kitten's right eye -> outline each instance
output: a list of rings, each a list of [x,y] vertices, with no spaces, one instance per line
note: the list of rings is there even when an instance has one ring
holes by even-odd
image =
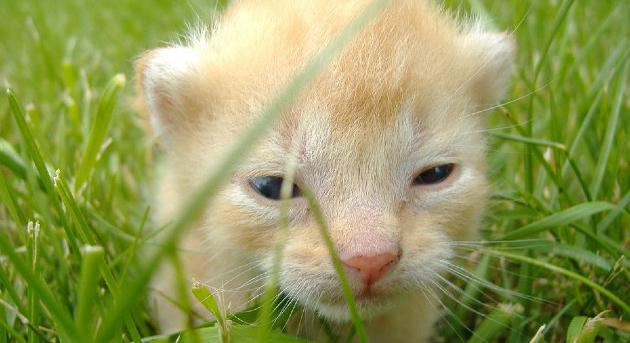
[[[261,195],[266,198],[272,200],[281,200],[281,190],[282,184],[284,180],[282,177],[274,176],[259,176],[261,177],[256,177],[249,180],[249,183],[254,190]],[[301,192],[299,188],[296,184],[293,184],[291,198],[299,197],[301,196]]]
[[[414,185],[431,185],[440,183],[446,180],[450,176],[456,166],[452,162],[447,164],[439,165],[423,170],[414,180]]]

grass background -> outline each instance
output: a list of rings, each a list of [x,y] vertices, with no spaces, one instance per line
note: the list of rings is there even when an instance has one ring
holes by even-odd
[[[132,61],[144,50],[178,39],[189,23],[209,19],[218,5],[211,0],[163,1],[28,0],[0,2],[0,83],[16,95],[0,97],[0,342],[77,341],[136,341],[154,334],[144,301],[142,279],[151,274],[140,252],[154,227],[147,220],[157,150],[142,129],[142,120],[128,108]],[[482,235],[491,243],[470,245],[472,256],[443,283],[442,301],[447,309],[435,341],[521,342],[533,339],[556,342],[576,337],[585,343],[597,338],[612,342],[630,340],[630,264],[627,258],[630,241],[630,199],[628,69],[630,58],[630,1],[551,1],[451,0],[446,6],[462,13],[477,13],[492,19],[495,27],[514,32],[518,47],[517,66],[507,104],[488,112],[491,142],[489,175],[495,187]],[[237,327],[234,337],[254,335]]]

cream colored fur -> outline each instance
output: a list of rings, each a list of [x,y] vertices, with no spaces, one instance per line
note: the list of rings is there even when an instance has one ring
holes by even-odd
[[[296,183],[311,188],[322,208],[341,258],[398,250],[402,256],[391,272],[373,285],[374,298],[357,300],[372,342],[425,342],[440,314],[433,298],[426,299],[430,287],[453,254],[453,241],[474,239],[486,195],[483,124],[482,116],[473,114],[496,103],[506,90],[514,47],[508,35],[486,32],[479,23],[458,24],[436,6],[421,0],[397,0],[348,45],[296,102],[238,170],[196,226],[188,232],[180,247],[187,274],[220,291],[230,311],[238,311],[257,295],[270,268],[279,217],[279,205],[255,193],[246,181],[253,176],[283,175],[290,151],[297,151]],[[215,167],[227,148],[296,72],[370,2],[363,0],[250,0],[234,2],[211,33],[199,31],[185,44],[149,51],[137,64],[141,106],[147,109],[155,132],[160,136],[166,157],[165,170],[156,199],[157,223],[171,222],[185,200]],[[281,270],[281,290],[304,305],[307,312],[297,318],[321,315],[340,331],[348,327],[349,316],[335,272],[316,225],[302,197],[291,201],[289,237]],[[185,316],[161,295],[177,298],[171,273],[166,267],[154,283],[156,315],[163,332],[183,327]],[[443,183],[432,186],[412,186],[413,178],[424,168],[446,163],[456,163],[455,172]],[[291,331],[312,338],[322,337],[313,320],[292,320]]]

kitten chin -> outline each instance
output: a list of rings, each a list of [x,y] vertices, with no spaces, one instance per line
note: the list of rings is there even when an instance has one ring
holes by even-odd
[[[475,238],[486,198],[484,121],[480,113],[501,99],[508,83],[515,45],[507,34],[489,32],[478,22],[458,23],[429,1],[400,0],[394,1],[341,51],[282,115],[278,123],[254,148],[195,226],[186,235],[179,246],[186,275],[221,291],[224,304],[232,313],[240,310],[256,299],[271,269],[281,217],[278,199],[289,161],[295,161],[294,183],[290,198],[288,232],[280,274],[280,289],[305,306],[303,316],[321,316],[340,332],[352,325],[337,276],[313,213],[303,195],[307,187],[318,203],[372,342],[426,342],[440,313],[434,293],[453,261],[457,241]],[[158,224],[172,222],[186,200],[216,167],[232,143],[297,72],[364,9],[370,1],[294,0],[243,0],[232,3],[212,31],[196,30],[185,43],[148,52],[136,63],[139,110],[145,110],[164,151],[165,176],[159,182],[156,203]],[[172,272],[166,266],[153,282],[152,304],[162,332],[183,328],[185,315],[166,299],[179,297]],[[323,340],[321,328],[307,320],[290,322],[291,333]],[[194,310],[204,313],[198,303]]]

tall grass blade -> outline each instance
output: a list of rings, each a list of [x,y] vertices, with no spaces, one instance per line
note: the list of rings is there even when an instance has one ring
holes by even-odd
[[[288,231],[289,221],[288,217],[289,211],[289,201],[293,189],[295,173],[297,166],[297,157],[294,151],[288,160],[281,188],[280,221],[277,231],[271,273],[264,290],[262,305],[258,321],[259,328],[259,334],[258,341],[262,342],[266,342],[271,332],[271,318],[273,310],[274,300],[278,292],[278,281],[280,272],[286,243],[288,239]]]
[[[535,235],[545,230],[570,224],[598,213],[615,209],[616,205],[605,202],[591,202],[587,203],[583,203],[550,215],[542,219],[526,225],[505,235],[501,240],[508,240],[521,239]]]
[[[581,282],[609,299],[627,313],[630,313],[630,305],[610,291],[602,286],[586,277],[561,267],[536,259],[530,257],[492,249],[483,249],[484,252],[497,256],[505,257],[515,261],[518,261],[550,270],[564,275],[574,280]]]
[[[610,116],[607,129],[599,155],[599,159],[596,166],[595,173],[591,186],[591,194],[593,199],[597,199],[599,194],[606,170],[608,166],[609,157],[613,146],[613,142],[617,131],[617,127],[623,102],[624,102],[628,77],[628,71],[630,66],[630,62],[626,62],[622,72],[622,77],[618,86],[616,95],[615,97],[613,110]]]
[[[214,317],[219,325],[220,339],[221,337],[220,343],[231,343],[231,321],[226,319],[224,314],[214,296],[202,283],[197,281],[193,283],[192,292],[195,297]]]
[[[87,181],[96,163],[98,153],[104,141],[113,117],[114,109],[118,93],[124,88],[126,82],[123,74],[116,74],[106,86],[99,100],[96,116],[91,129],[88,140],[80,165],[76,174],[74,188],[75,192],[79,191]]]
[[[9,101],[9,105],[25,146],[26,151],[31,158],[35,166],[40,178],[43,182],[46,190],[49,194],[53,194],[53,183],[45,163],[35,139],[27,125],[24,115],[24,110],[15,97],[14,93],[8,88],[6,92]]]
[[[622,213],[628,215],[628,211],[626,210],[630,204],[630,189],[624,196],[620,201],[617,207],[608,213],[608,214],[597,226],[599,233],[605,233],[607,230]]]
[[[78,296],[78,304],[75,313],[75,320],[79,329],[82,337],[90,337],[96,317],[94,311],[98,294],[98,286],[100,269],[103,264],[104,251],[102,247],[98,246],[84,246],[82,250],[83,252],[83,257],[80,278]]]
[[[467,343],[485,343],[494,341],[498,335],[507,330],[511,321],[521,313],[523,312],[523,307],[519,304],[499,304],[495,310],[491,312],[475,330]]]
[[[359,313],[346,275],[329,232],[327,224],[320,207],[312,193],[308,189],[304,188],[303,191],[304,195],[307,199],[313,215],[320,229],[320,233],[328,250],[333,266],[339,278],[342,287],[343,295],[348,305],[349,310],[356,333],[361,342],[367,342],[368,338]]]
[[[37,293],[39,299],[51,314],[51,318],[58,330],[63,341],[78,342],[79,337],[77,328],[73,322],[69,313],[65,307],[55,297],[45,281],[41,279],[40,275],[36,274],[26,262],[20,257],[7,239],[1,237],[0,242],[0,250],[4,255],[12,264],[16,270],[24,279],[28,284],[31,291]]]

